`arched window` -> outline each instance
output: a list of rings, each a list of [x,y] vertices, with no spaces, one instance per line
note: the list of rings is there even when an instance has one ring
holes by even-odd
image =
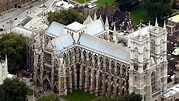
[[[164,48],[163,49],[164,45],[163,43],[164,41],[162,40],[164,39],[160,40],[160,52],[162,52]]]
[[[153,39],[151,39],[151,44],[150,48],[151,52],[155,53],[155,40]]]
[[[100,69],[103,70],[104,69],[103,64],[103,59],[104,58],[100,57]]]
[[[110,60],[106,59],[106,72],[110,71],[109,70],[109,61]]]
[[[86,59],[87,55],[86,57],[86,51],[84,49],[83,54],[84,63],[86,63]]]
[[[89,52],[89,65],[92,66],[92,54],[93,53]]]
[[[135,49],[134,54],[134,59],[137,59],[138,61],[138,48],[136,46],[135,48],[134,51]]]
[[[117,63],[117,75],[120,75],[120,65],[121,64]]]
[[[66,54],[64,52],[63,57],[64,60],[66,58]]]
[[[147,49],[148,48],[144,47],[143,52],[143,56],[144,60],[147,59]]]
[[[122,74],[123,72],[122,76],[125,77],[126,75],[126,66],[124,64],[122,67]]]
[[[114,61],[111,61],[111,67],[112,71],[111,69],[112,74],[114,74],[114,69],[115,65]]]
[[[94,56],[95,68],[97,68],[98,64],[98,59],[96,53]]]
[[[154,92],[156,88],[156,83],[155,85],[156,78],[155,77],[155,73],[154,71],[151,75],[151,84],[152,92]]]

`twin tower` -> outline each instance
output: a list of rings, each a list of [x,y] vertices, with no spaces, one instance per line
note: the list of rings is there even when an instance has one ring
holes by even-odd
[[[142,95],[144,101],[160,101],[161,99],[161,94],[165,89],[166,91],[167,83],[167,57],[166,59],[167,53],[167,34],[165,22],[163,28],[158,26],[157,20],[156,19],[155,26],[150,26],[150,21],[148,26],[143,28],[139,27],[138,31],[132,32],[131,35],[130,39],[128,41],[130,49],[130,60],[129,79],[129,92],[136,92]]]

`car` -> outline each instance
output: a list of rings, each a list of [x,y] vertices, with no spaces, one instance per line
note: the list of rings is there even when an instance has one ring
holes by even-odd
[[[16,18],[13,20],[17,20],[17,18]]]
[[[0,31],[4,31],[4,29],[2,28],[0,28]]]
[[[41,7],[39,8],[44,8],[42,7],[47,8],[47,5],[43,4],[39,6]]]

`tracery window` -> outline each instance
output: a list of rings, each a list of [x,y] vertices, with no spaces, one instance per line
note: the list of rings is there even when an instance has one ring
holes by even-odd
[[[151,52],[155,53],[155,40],[153,39],[151,39],[151,47],[150,45]]]
[[[72,63],[72,54],[70,50],[68,52],[68,56],[70,60],[71,61],[69,61],[71,65]]]
[[[164,51],[163,50],[163,45],[164,47],[163,42],[163,38],[160,42],[160,52]]]
[[[143,56],[144,60],[147,59],[147,48],[145,46],[144,49]]]
[[[92,66],[92,53],[90,51],[89,56],[89,65]]]
[[[103,70],[104,69],[103,64],[103,59],[104,58],[100,57],[100,69]]]
[[[111,71],[113,75],[114,73],[115,65],[114,61],[111,61]]]
[[[79,61],[81,64],[81,49],[79,47],[78,51],[79,57]]]
[[[151,84],[152,92],[154,92],[156,88],[156,83],[155,85],[156,77],[155,79],[155,74],[154,71],[151,75]]]
[[[98,65],[98,61],[96,53],[94,56],[94,63],[95,61],[94,65],[95,63],[95,67],[96,69]]]
[[[126,66],[124,64],[122,67],[122,74],[123,72],[122,76],[125,77],[126,75]]]
[[[106,72],[109,72],[109,61],[110,60],[106,59]]]
[[[117,63],[117,74],[120,75],[120,65],[121,64]]]
[[[87,59],[86,61],[87,56],[86,55],[86,51],[84,49],[83,54],[84,63],[86,63]]]
[[[135,48],[134,55],[134,59],[138,60],[138,48]]]

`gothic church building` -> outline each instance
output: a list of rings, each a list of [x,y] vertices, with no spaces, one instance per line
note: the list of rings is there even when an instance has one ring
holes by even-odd
[[[130,24],[128,29],[128,31],[119,33],[114,26],[113,30],[110,30],[109,27],[108,18],[106,18],[105,24],[101,18],[101,17],[97,19],[95,15],[93,19],[89,16],[88,16],[82,25],[78,22],[74,22],[68,25],[64,25],[56,22],[52,22],[50,26],[47,29],[47,30],[35,36],[34,51],[34,77],[33,75],[34,82],[37,86],[41,86],[45,89],[49,89],[61,95],[65,95],[69,92],[73,92],[73,90],[77,89],[81,89],[88,92],[93,93],[97,96],[99,95],[110,96],[114,98],[120,98],[124,93],[129,92],[135,92],[142,95],[144,101],[161,101],[161,92],[166,91],[167,83],[167,61],[166,57],[167,51],[167,33],[165,23],[163,27],[159,27],[156,19],[155,26],[149,25],[145,26],[141,24],[136,30],[132,29]]]

